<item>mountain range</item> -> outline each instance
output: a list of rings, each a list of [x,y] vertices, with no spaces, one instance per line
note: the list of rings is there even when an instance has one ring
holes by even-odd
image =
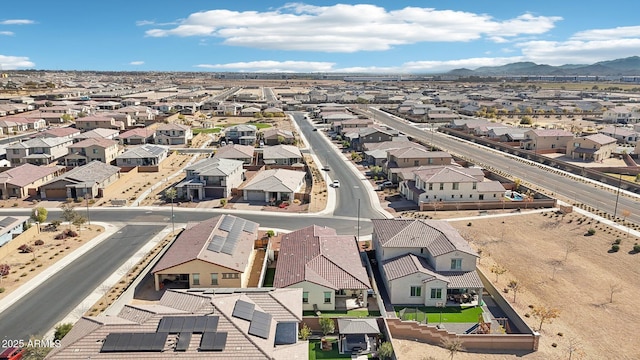
[[[485,67],[481,67],[474,70],[463,68],[451,70],[446,74],[460,76],[498,76],[521,75],[538,75],[561,76],[627,76],[640,75],[640,56],[631,57],[599,62],[592,64],[569,64],[558,66],[539,64],[531,62],[520,62],[508,64],[500,66]]]

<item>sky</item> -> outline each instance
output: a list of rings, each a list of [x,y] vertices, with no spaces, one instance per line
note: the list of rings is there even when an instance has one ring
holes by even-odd
[[[90,1],[66,0],[58,1],[37,0],[33,1],[6,1],[0,12],[0,65],[2,70],[25,69],[53,70],[258,72],[410,74],[440,73],[459,68],[474,69],[483,66],[495,66],[524,61],[553,65],[582,64],[640,55],[640,2],[625,0],[593,1],[532,0],[370,1],[328,1],[282,2],[275,1],[133,0]]]

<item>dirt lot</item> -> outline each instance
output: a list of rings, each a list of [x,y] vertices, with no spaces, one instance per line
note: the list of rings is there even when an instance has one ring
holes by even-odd
[[[105,228],[95,225],[84,226],[78,237],[63,239],[65,240],[56,240],[53,238],[63,230],[67,229],[67,226],[61,225],[58,231],[30,231],[11,241],[16,241],[30,245],[35,251],[31,253],[22,253],[17,250],[0,259],[0,264],[7,264],[11,267],[9,275],[3,279],[0,286],[6,290],[0,294],[0,301],[9,294],[23,284],[35,277],[51,265],[101,233]],[[37,240],[43,240],[45,244],[37,246],[33,244]],[[78,229],[73,227],[74,231]]]
[[[575,213],[563,217],[548,212],[544,214],[532,214],[455,222],[451,223],[483,253],[478,265],[494,281],[495,277],[489,269],[496,263],[508,270],[499,277],[496,286],[501,290],[512,280],[518,281],[525,289],[519,292],[515,304],[511,293],[505,295],[521,315],[532,313],[528,305],[542,305],[559,309],[561,315],[551,323],[545,323],[542,329],[539,351],[516,356],[528,359],[569,359],[569,344],[574,344],[575,350],[572,359],[636,359],[640,357],[640,351],[636,346],[637,334],[636,330],[640,325],[640,317],[636,316],[635,302],[640,296],[640,288],[638,284],[640,254],[633,254],[632,247],[640,239],[628,238],[626,233],[615,230]],[[448,352],[438,347],[406,341],[398,341],[394,343],[400,355],[399,359],[425,359],[427,353],[437,359],[448,359]],[[515,359],[515,354],[496,354],[458,353],[455,359]],[[612,243],[618,238],[622,239],[619,252],[610,252]],[[526,320],[532,327],[537,328],[540,322],[532,316]],[[597,232],[592,236],[584,236],[591,227]],[[446,212],[439,212],[437,218],[444,216]]]

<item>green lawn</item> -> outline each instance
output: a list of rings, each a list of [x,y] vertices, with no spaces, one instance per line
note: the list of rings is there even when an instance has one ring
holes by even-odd
[[[276,268],[267,268],[265,276],[263,283],[263,287],[272,287],[275,275]]]
[[[359,310],[337,311],[321,311],[321,317],[380,317],[380,311],[369,311],[365,309],[357,309]],[[315,317],[317,315],[312,311],[304,311],[303,316]]]
[[[404,309],[404,306],[394,307],[397,317],[406,320],[415,320],[420,322],[424,321],[424,317],[426,314],[429,323],[440,323],[440,310],[442,310],[442,322],[446,322],[455,323],[459,322],[470,323],[476,323],[482,311],[482,307],[469,307],[465,308],[457,307],[447,307],[443,308],[433,307],[418,307],[419,313],[415,312],[416,307],[408,307],[404,317],[400,315],[400,311]]]
[[[272,125],[271,124],[259,123],[246,123],[246,125],[252,125],[256,126],[258,130],[272,127]],[[233,124],[220,124],[220,126],[227,127],[238,125],[240,124],[235,124],[231,123]]]
[[[196,128],[192,129],[193,134],[196,135],[202,133],[209,134],[214,133],[218,133],[223,129],[219,127],[215,127],[213,128]]]
[[[321,344],[319,340],[309,340],[309,360],[322,359],[326,359],[324,360],[333,359],[340,359],[351,358],[351,354],[339,354],[337,339],[333,339],[332,342],[333,347],[331,351],[323,351],[321,348]]]

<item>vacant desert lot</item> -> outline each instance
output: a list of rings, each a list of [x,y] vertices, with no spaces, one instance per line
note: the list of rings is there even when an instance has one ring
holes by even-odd
[[[560,316],[552,322],[543,325],[539,351],[527,354],[495,354],[457,353],[455,359],[568,359],[570,342],[577,350],[571,359],[640,359],[640,350],[637,346],[637,330],[640,326],[637,303],[640,298],[640,254],[631,253],[634,244],[640,239],[628,238],[626,233],[616,231],[578,214],[567,214],[564,218],[549,212],[545,215],[535,214],[466,220],[451,223],[477,248],[482,249],[482,257],[478,266],[494,281],[495,277],[489,270],[494,263],[507,269],[506,273],[500,275],[496,286],[501,290],[512,280],[517,280],[525,289],[518,293],[514,307],[523,315],[532,312],[528,305],[543,305],[560,309]],[[441,348],[402,340],[395,342],[401,359],[424,359],[426,354],[437,359],[448,359],[448,353]],[[622,239],[619,253],[608,252],[616,238]],[[528,323],[536,329],[540,323],[530,316]],[[594,236],[584,236],[590,227],[597,231]],[[510,292],[506,297],[513,304],[513,297]]]

